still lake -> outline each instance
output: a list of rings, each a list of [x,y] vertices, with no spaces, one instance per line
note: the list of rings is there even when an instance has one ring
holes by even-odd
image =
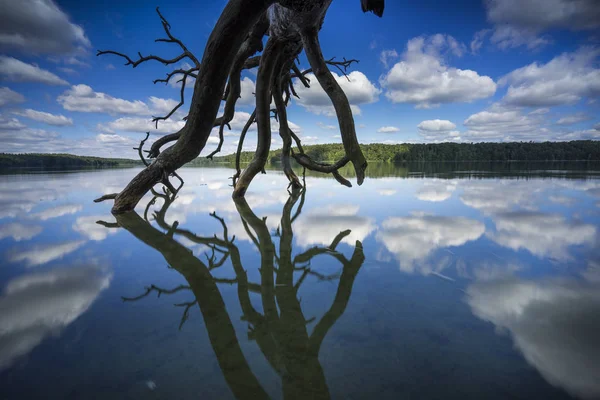
[[[232,201],[229,168],[189,168],[179,171],[186,183],[174,199],[157,186],[156,197],[148,195],[134,212],[116,219],[110,213],[111,202],[93,203],[93,198],[122,189],[138,169],[0,174],[0,399],[455,399],[600,399],[600,167],[515,165],[507,167],[410,168],[375,165],[362,187],[345,188],[325,176],[306,176],[306,191],[288,195],[285,176],[275,171],[256,177],[244,201]]]

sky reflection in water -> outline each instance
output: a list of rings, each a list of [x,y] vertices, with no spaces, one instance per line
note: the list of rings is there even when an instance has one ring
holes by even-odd
[[[386,176],[369,178],[361,188],[343,189],[327,178],[307,177],[307,192],[291,196],[285,191],[285,177],[272,171],[256,180],[242,205],[230,200],[229,169],[184,169],[181,174],[186,182],[174,202],[161,195],[146,209],[153,196],[149,194],[130,217],[117,221],[109,214],[110,204],[93,204],[90,199],[119,190],[134,172],[126,170],[0,176],[0,393],[1,397],[52,398],[198,398],[389,398],[410,397],[503,398],[514,396],[537,398],[600,398],[600,181],[596,173],[531,172],[499,175],[488,172],[424,174],[386,168]]]

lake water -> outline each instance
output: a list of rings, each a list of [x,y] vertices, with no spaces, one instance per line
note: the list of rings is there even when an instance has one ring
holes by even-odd
[[[325,177],[306,176],[306,192],[287,194],[285,177],[273,170],[256,178],[244,202],[231,200],[230,168],[182,169],[180,174],[186,182],[174,200],[158,187],[156,200],[149,194],[134,212],[116,219],[110,213],[110,202],[95,204],[91,199],[122,189],[137,170],[129,169],[0,175],[0,399],[454,399],[600,399],[600,168],[513,166],[496,170],[466,166],[452,172],[429,167],[418,170],[387,166],[372,166],[372,175],[361,187],[346,188]]]

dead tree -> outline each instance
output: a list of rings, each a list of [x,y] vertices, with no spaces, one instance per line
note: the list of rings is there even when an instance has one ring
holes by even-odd
[[[238,158],[245,134],[253,122],[257,123],[258,137],[254,158],[243,171],[238,170],[234,178],[233,197],[243,197],[253,178],[263,170],[269,154],[271,138],[271,98],[276,106],[276,114],[280,124],[280,135],[283,141],[282,158],[283,169],[293,188],[301,185],[291,166],[290,156],[307,169],[333,174],[341,184],[350,186],[349,182],[338,174],[338,169],[349,162],[353,164],[359,186],[363,181],[367,162],[359,146],[349,101],[328,67],[335,66],[343,72],[356,60],[326,60],[321,51],[318,34],[332,0],[229,0],[210,36],[200,61],[171,31],[171,25],[157,9],[166,37],[156,41],[176,44],[181,50],[181,55],[169,59],[153,55],[143,56],[139,52],[136,60],[116,51],[98,51],[98,55],[111,54],[121,57],[134,68],[146,62],[156,61],[168,66],[187,60],[193,64],[189,69],[177,69],[167,74],[166,78],[153,81],[167,83],[178,78],[181,85],[180,102],[170,113],[152,119],[156,124],[171,117],[184,103],[184,91],[188,78],[195,78],[194,91],[185,124],[181,130],[160,138],[154,142],[148,154],[153,160],[120,193],[107,197],[115,200],[112,212],[116,214],[132,210],[143,196],[157,183],[165,183],[176,170],[200,155],[214,127],[219,127],[219,145],[208,157],[220,151],[224,137],[224,129],[234,117],[236,103],[241,91],[240,79],[243,69],[259,66],[256,84],[256,108],[240,138]],[[285,109],[291,96],[295,95],[292,79],[298,79],[306,86],[311,84],[305,77],[309,70],[313,73],[331,100],[338,120],[345,156],[333,165],[317,163],[304,153],[298,136],[290,129]],[[385,0],[360,0],[363,12],[371,11],[381,17]],[[308,71],[300,71],[294,61],[303,49],[311,66]],[[216,117],[223,97],[225,101],[223,115]],[[263,50],[262,38],[269,36]],[[173,142],[173,146],[163,149],[165,145]],[[298,149],[292,151],[293,141]]]

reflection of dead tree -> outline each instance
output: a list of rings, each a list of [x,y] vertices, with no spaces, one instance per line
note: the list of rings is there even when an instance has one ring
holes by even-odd
[[[234,236],[229,238],[226,222],[214,213],[210,215],[220,222],[223,231],[220,236],[202,237],[179,227],[177,223],[169,224],[165,221],[166,212],[176,197],[156,192],[153,204],[160,198],[163,204],[153,215],[156,223],[165,233],[159,231],[135,213],[117,215],[118,224],[133,234],[140,240],[161,252],[171,267],[183,275],[189,284],[166,289],[151,285],[141,295],[123,300],[137,301],[155,292],[160,296],[190,290],[197,299],[176,305],[184,308],[180,329],[188,318],[190,309],[196,304],[200,307],[212,345],[228,382],[237,398],[266,398],[266,394],[251,371],[241,352],[217,286],[218,282],[236,284],[239,302],[243,313],[242,319],[248,322],[248,337],[255,341],[274,370],[282,377],[284,399],[326,399],[330,397],[324,373],[318,359],[319,350],[326,335],[346,309],[355,279],[364,261],[362,245],[358,240],[350,260],[335,249],[351,231],[340,232],[328,247],[313,247],[297,255],[293,254],[293,223],[301,212],[305,196],[304,190],[293,190],[283,209],[280,225],[275,235],[270,232],[265,219],[258,218],[243,198],[234,200],[244,228],[250,239],[260,253],[260,283],[249,282]],[[298,291],[309,275],[321,280],[340,280],[333,303],[309,335],[307,325],[316,320],[304,317],[298,297]],[[341,272],[331,275],[323,275],[310,268],[311,260],[321,255],[332,257],[342,264]],[[180,236],[208,247],[207,264],[201,261],[173,238]],[[211,270],[223,265],[229,259],[235,273],[235,279],[219,279],[211,276]],[[261,297],[262,313],[255,309],[251,300],[251,292]],[[278,237],[278,247],[273,240]]]
[[[236,397],[240,399],[267,399],[268,396],[250,369],[240,347],[233,327],[215,279],[211,274],[206,264],[194,256],[192,252],[168,235],[155,228],[134,212],[117,215],[117,223],[132,234],[139,240],[160,252],[170,266],[185,278],[195,299],[191,302],[179,305],[185,307],[180,326],[187,320],[189,310],[195,303],[200,308],[211,344],[215,352],[217,360],[227,382]]]
[[[356,60],[326,60],[321,51],[318,34],[332,0],[230,0],[225,7],[208,40],[201,61],[181,41],[173,35],[170,24],[157,9],[166,37],[156,40],[176,45],[181,53],[170,59],[152,55],[133,57],[112,50],[98,51],[98,55],[113,55],[125,59],[125,64],[136,68],[145,63],[154,61],[171,66],[186,61],[191,63],[171,71],[162,79],[156,79],[154,83],[172,83],[175,79],[180,86],[180,101],[168,114],[152,118],[156,124],[173,116],[185,104],[185,88],[189,78],[195,79],[194,90],[185,124],[179,131],[163,136],[154,142],[147,155],[154,160],[119,193],[114,196],[113,213],[129,212],[152,187],[198,156],[204,148],[213,128],[218,128],[219,142],[216,150],[209,154],[209,158],[221,150],[224,139],[224,129],[234,118],[236,104],[241,92],[241,75],[243,70],[258,67],[255,95],[255,111],[250,118],[249,125],[256,121],[258,134],[257,145],[253,161],[234,178],[234,197],[243,197],[253,178],[264,169],[271,143],[271,100],[275,105],[275,112],[280,124],[279,134],[283,140],[282,165],[291,186],[297,188],[301,185],[290,164],[292,156],[306,168],[331,173],[345,186],[350,183],[339,175],[338,168],[349,162],[353,164],[359,186],[363,180],[367,162],[359,146],[349,101],[328,67],[333,67],[345,74],[346,68]],[[298,136],[290,129],[286,112],[291,96],[297,96],[292,79],[298,79],[305,87],[311,84],[306,76],[310,70],[331,101],[337,117],[345,153],[344,158],[332,165],[319,164],[304,153]],[[362,9],[382,16],[384,0],[361,0]],[[309,70],[300,71],[295,60],[304,49],[310,65]],[[222,99],[225,103],[222,116],[217,116]],[[263,38],[267,36],[267,40],[263,50]],[[174,142],[168,149],[162,147]],[[293,142],[297,148],[292,154]]]

